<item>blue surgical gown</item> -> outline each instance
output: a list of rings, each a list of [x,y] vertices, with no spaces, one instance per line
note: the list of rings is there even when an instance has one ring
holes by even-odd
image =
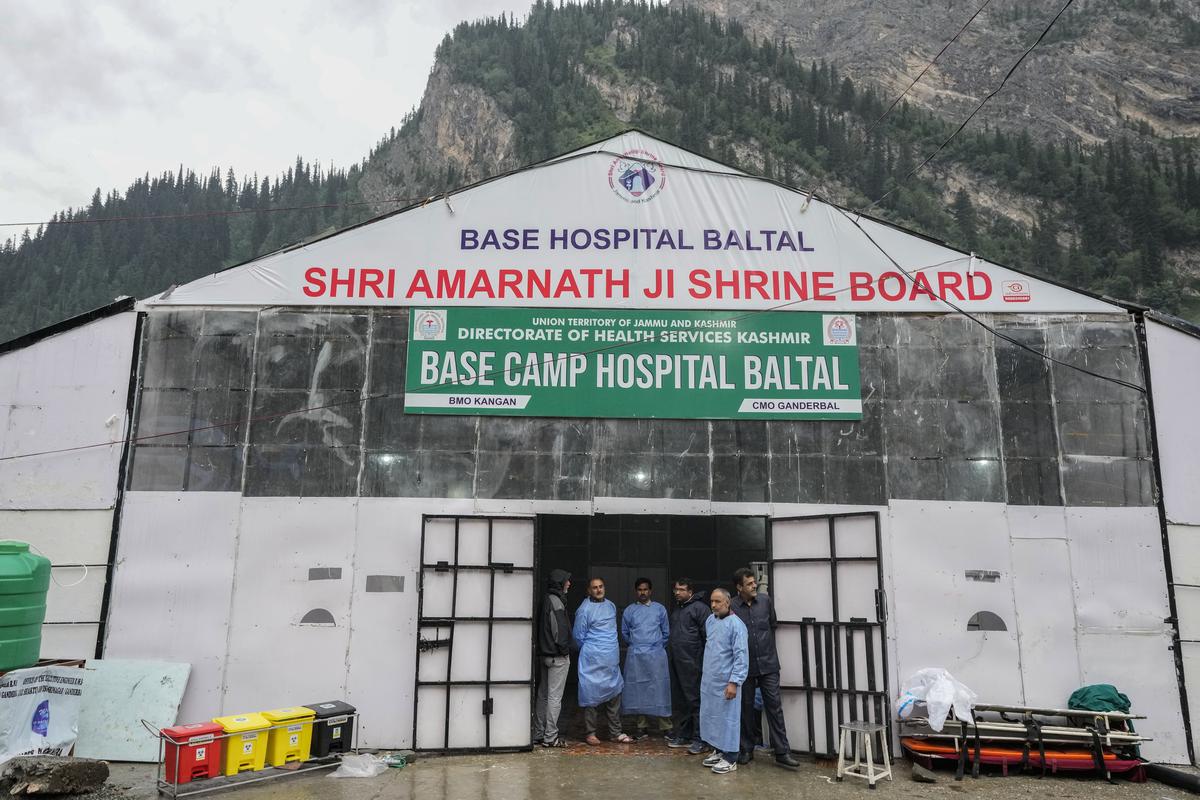
[[[731,613],[722,619],[713,614],[706,619],[706,641],[701,682],[700,715],[700,738],[721,752],[735,752],[740,750],[740,718],[742,685],[748,674],[748,640],[746,626],[735,614]],[[738,684],[735,698],[727,700],[723,692],[729,683]]]
[[[578,703],[580,707],[594,707],[621,695],[623,689],[616,621],[616,607],[610,600],[595,602],[588,598],[580,606],[576,614],[572,632],[576,645],[579,649],[578,668]]]
[[[621,625],[623,637],[628,644],[625,663],[622,709],[625,714],[641,714],[659,717],[671,717],[670,677],[666,645],[670,631],[666,609],[659,603],[652,601],[647,604],[633,603],[624,610]]]

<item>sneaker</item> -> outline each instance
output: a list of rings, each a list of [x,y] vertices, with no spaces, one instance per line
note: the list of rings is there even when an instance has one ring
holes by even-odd
[[[736,763],[732,763],[722,758],[711,768],[713,773],[718,774],[725,774],[737,770],[738,766]]]
[[[690,742],[684,739],[668,738],[667,742],[667,746],[674,749],[690,747]]]
[[[708,767],[713,767],[724,760],[722,755],[719,751],[713,750],[702,762],[703,766]]]
[[[690,755],[698,755],[705,752],[709,749],[701,741],[694,741],[688,748],[687,753]]]
[[[643,741],[649,738],[649,734],[644,731],[640,731],[632,738],[636,742]]]

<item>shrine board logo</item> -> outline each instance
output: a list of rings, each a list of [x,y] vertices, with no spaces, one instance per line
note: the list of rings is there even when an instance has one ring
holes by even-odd
[[[856,345],[856,334],[854,317],[850,315],[823,315],[824,344],[828,346],[843,345]]]
[[[614,159],[608,168],[608,180],[610,187],[616,195],[627,202],[636,203],[644,203],[654,199],[666,186],[666,169],[659,159],[650,152],[638,149],[633,149]]]
[[[420,310],[415,312],[414,333],[415,338],[426,341],[444,341],[446,337],[446,310]]]
[[[1028,282],[1019,280],[1003,281],[1002,288],[1003,291],[1002,296],[1003,301],[1012,303],[1029,302],[1031,299],[1030,286]]]

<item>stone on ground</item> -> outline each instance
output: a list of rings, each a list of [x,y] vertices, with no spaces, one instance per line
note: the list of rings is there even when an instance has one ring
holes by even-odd
[[[937,778],[933,772],[917,763],[913,763],[911,767],[912,780],[919,783],[937,783]]]
[[[99,789],[108,780],[109,768],[107,762],[89,759],[59,756],[24,756],[9,760],[0,770],[0,793],[12,796],[84,794]]]

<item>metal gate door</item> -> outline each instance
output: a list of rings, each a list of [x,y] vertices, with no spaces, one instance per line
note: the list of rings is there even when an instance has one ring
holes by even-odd
[[[837,754],[839,725],[846,721],[888,722],[889,702],[885,644],[886,605],[882,585],[879,517],[877,513],[848,514],[772,519],[769,530],[769,592],[774,601],[779,625],[775,633],[781,661],[781,689],[789,738],[794,750],[831,757]]]
[[[534,520],[525,518],[426,516],[423,522],[419,603],[414,726],[414,748],[424,750],[511,750],[531,746]]]

